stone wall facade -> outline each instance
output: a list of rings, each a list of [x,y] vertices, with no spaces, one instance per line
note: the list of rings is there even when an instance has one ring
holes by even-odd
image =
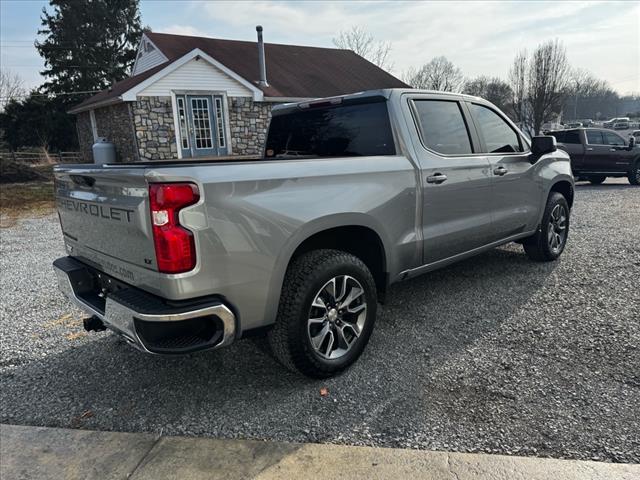
[[[133,103],[133,121],[138,147],[140,161],[164,160],[177,159],[177,148],[171,97],[142,97]]]
[[[98,137],[104,137],[115,145],[117,162],[136,162],[137,158],[137,149],[132,126],[129,104],[123,103],[95,109],[94,113]],[[89,110],[78,114],[76,120],[76,126],[81,154],[86,162],[94,162],[92,148],[94,141]]]
[[[117,162],[169,160],[178,158],[171,97],[167,96],[139,97],[135,102],[126,102],[94,110],[99,137],[105,137],[116,145]],[[228,117],[230,136],[231,154],[235,156],[244,155],[262,155],[272,108],[275,103],[255,102],[249,97],[228,97]],[[76,123],[81,152],[87,161],[93,161],[92,151],[93,139],[89,112],[82,112],[77,115]]]
[[[116,161],[128,163],[138,161],[135,141],[131,122],[130,107],[129,103],[120,103],[114,105],[96,109],[94,110],[98,137],[106,137],[108,141],[114,143],[116,150]]]
[[[232,155],[262,155],[268,127],[271,116],[271,110],[275,103],[255,102],[250,98],[240,97],[228,97],[229,111],[229,123],[231,138]]]

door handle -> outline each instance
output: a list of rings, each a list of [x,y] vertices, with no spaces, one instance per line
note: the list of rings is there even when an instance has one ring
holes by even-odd
[[[595,150],[591,147],[589,147],[585,149],[587,150],[585,151],[591,151]]]
[[[610,148],[611,153],[612,152],[616,152],[618,150],[614,148]]]
[[[505,167],[501,166],[493,170],[493,172],[495,175],[502,176],[509,172],[508,171]]]
[[[440,184],[447,180],[447,176],[443,174],[439,173],[427,177],[426,181],[428,182],[426,183]]]

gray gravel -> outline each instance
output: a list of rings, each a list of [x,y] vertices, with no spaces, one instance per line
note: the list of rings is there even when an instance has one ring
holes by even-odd
[[[224,350],[179,358],[154,358],[136,352],[110,333],[84,335],[79,315],[57,293],[50,263],[64,252],[56,217],[28,220],[2,231],[0,421],[7,423],[195,435],[323,442],[591,459],[619,462],[640,462],[640,191],[620,179],[598,187],[579,185],[569,245],[560,261],[549,265],[529,262],[518,245],[511,245],[394,287],[386,305],[381,308],[376,330],[364,355],[352,369],[337,378],[318,383],[284,371],[252,341],[241,341]],[[327,397],[319,396],[321,386],[330,389]]]

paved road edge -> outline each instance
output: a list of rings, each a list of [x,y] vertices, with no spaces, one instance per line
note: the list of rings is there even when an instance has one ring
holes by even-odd
[[[640,465],[481,454],[475,454],[323,444],[297,444],[267,441],[155,436],[151,434],[110,432],[7,425],[0,425],[0,478],[16,480],[81,479],[113,479],[152,480],[175,479],[188,480],[211,479],[300,479],[309,478],[382,479],[393,478],[435,480],[456,480],[479,479],[503,480],[518,478],[536,480],[559,478],[566,480],[632,480],[640,478]]]

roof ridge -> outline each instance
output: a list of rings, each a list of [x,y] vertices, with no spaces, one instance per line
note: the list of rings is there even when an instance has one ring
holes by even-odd
[[[258,41],[229,39],[225,38],[207,37],[196,35],[185,35],[161,32],[155,32],[151,31],[149,32],[145,32],[145,34],[168,36],[169,37],[179,37],[193,39],[211,40],[236,43],[244,43],[257,44]],[[279,46],[301,48],[306,48],[326,50],[345,51],[356,53],[349,49],[333,47],[324,47],[308,45],[292,44],[282,43],[264,42],[265,47],[269,45]]]

